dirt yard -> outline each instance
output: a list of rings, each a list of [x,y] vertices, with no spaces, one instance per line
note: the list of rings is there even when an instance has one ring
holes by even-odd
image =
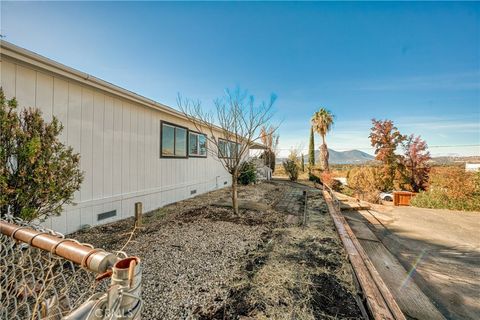
[[[229,189],[222,189],[171,205],[144,215],[144,228],[135,230],[132,237],[133,220],[129,219],[79,232],[71,236],[81,241],[91,243],[95,246],[109,250],[122,250],[131,255],[139,255],[143,261],[143,294],[144,304],[143,318],[149,319],[357,319],[362,317],[356,301],[350,266],[320,193],[314,189],[285,182],[276,181],[252,186],[240,187],[239,194],[241,213],[235,217],[228,206]],[[306,228],[302,228],[304,206],[302,192],[304,188],[308,190],[308,223]]]

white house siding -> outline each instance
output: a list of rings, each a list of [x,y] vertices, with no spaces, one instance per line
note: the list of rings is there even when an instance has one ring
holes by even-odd
[[[60,139],[81,154],[81,167],[85,174],[85,178],[80,190],[74,194],[76,205],[67,207],[61,216],[51,218],[45,222],[46,226],[61,232],[69,233],[77,230],[84,225],[94,225],[134,216],[134,202],[143,202],[144,211],[149,211],[177,201],[191,197],[191,191],[196,189],[196,195],[218,188],[230,185],[230,177],[219,162],[209,154],[207,158],[170,159],[160,157],[160,124],[161,120],[192,128],[188,121],[182,118],[148,106],[133,102],[119,95],[96,88],[34,65],[30,65],[20,60],[16,60],[2,54],[1,67],[1,84],[8,99],[16,96],[20,107],[36,107],[41,109],[45,119],[50,120],[55,115],[65,127]],[[117,210],[117,216],[97,222],[97,215],[112,210]]]

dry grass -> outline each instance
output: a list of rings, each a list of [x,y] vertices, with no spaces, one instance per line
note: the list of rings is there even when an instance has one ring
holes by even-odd
[[[309,197],[309,211],[316,214],[307,228],[286,224],[287,213],[275,210],[275,205],[290,193],[286,192],[301,185],[284,182],[273,182],[240,187],[239,200],[265,205],[269,209],[263,210],[242,209],[241,216],[232,215],[231,209],[218,205],[230,200],[230,189],[218,190],[167,206],[144,215],[144,227],[134,235],[126,251],[141,256],[145,262],[144,296],[146,303],[145,315],[150,319],[190,316],[200,319],[237,319],[243,316],[259,319],[307,319],[356,318],[359,314],[353,299],[354,288],[349,264],[322,197],[318,192]],[[133,224],[132,218],[77,233],[77,238],[111,250],[121,247],[129,237]]]
[[[234,293],[230,298],[230,303],[236,306],[240,305],[242,314],[255,319],[318,319],[359,318],[359,313],[353,297],[355,290],[352,277],[351,268],[346,258],[346,253],[338,238],[332,221],[328,213],[318,214],[318,210],[323,211],[323,197],[318,193],[310,198],[311,210],[316,213],[315,217],[307,228],[296,226],[281,227],[273,230],[271,237],[266,243],[264,250],[257,253],[247,265],[247,275],[236,283]],[[227,315],[228,319],[232,314],[223,312],[218,318]]]
[[[311,288],[315,286],[311,276],[322,274],[337,278],[341,284],[351,293],[355,293],[349,264],[343,258],[345,254],[336,240],[336,236],[330,228],[324,230],[304,229],[300,227],[292,227],[284,229],[277,229],[270,245],[270,250],[267,263],[260,269],[256,273],[249,284],[251,288],[248,298],[249,304],[263,307],[253,316],[257,319],[318,319],[318,314],[315,314],[312,308],[313,293]],[[312,253],[321,253],[317,251],[332,252],[318,256],[318,260],[312,262]],[[330,239],[331,243],[325,244],[324,239]],[[331,317],[327,314],[322,315],[326,318]]]

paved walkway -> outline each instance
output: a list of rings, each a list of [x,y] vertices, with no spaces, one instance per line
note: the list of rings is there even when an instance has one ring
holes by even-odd
[[[436,305],[445,317],[449,319],[478,319],[480,314],[480,213],[469,213],[444,210],[425,209],[409,207],[397,207],[392,210],[381,213],[369,210],[362,210],[358,211],[361,217],[369,221],[368,225],[385,246],[402,264],[410,273],[415,282]]]

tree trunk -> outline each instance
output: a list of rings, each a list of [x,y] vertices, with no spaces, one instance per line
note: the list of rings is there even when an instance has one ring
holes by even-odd
[[[238,202],[237,185],[237,180],[235,175],[232,175],[232,205],[234,212],[235,216],[239,214]]]
[[[328,148],[325,142],[325,138],[322,136],[323,143],[322,144],[320,148],[320,166],[322,170],[327,171],[329,170],[329,162],[328,164],[329,157]]]

